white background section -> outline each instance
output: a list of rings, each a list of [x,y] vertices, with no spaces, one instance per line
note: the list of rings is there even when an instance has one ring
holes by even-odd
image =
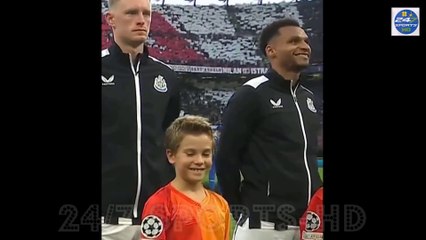
[[[397,8],[392,8],[391,21],[391,35],[394,36],[419,36],[420,34],[420,13],[419,8],[407,7],[399,8],[399,7]],[[417,15],[418,19],[418,26],[416,30],[413,33],[409,34],[403,34],[399,32],[396,28],[394,24],[394,20],[399,11],[403,10],[405,9],[410,10],[414,12]]]

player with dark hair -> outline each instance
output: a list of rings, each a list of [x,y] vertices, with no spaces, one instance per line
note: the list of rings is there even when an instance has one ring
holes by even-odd
[[[311,51],[308,36],[295,19],[284,19],[272,23],[263,30],[260,37],[260,49],[271,64],[267,74],[249,80],[235,92],[229,101],[223,117],[223,128],[218,148],[216,167],[218,179],[224,197],[231,205],[231,211],[238,222],[234,236],[234,240],[246,240],[299,239],[299,220],[307,208],[313,195],[322,185],[317,166],[317,134],[320,128],[320,123],[312,92],[304,87],[300,80],[302,70],[309,66]]]

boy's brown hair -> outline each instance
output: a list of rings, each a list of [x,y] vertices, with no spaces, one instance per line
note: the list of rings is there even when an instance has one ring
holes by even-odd
[[[213,131],[209,122],[208,119],[200,116],[189,115],[185,115],[176,119],[167,129],[165,135],[165,148],[170,149],[172,153],[176,153],[184,137],[189,134],[193,135],[197,135],[206,134],[211,138],[212,142],[212,151],[214,151],[215,144],[214,140]]]

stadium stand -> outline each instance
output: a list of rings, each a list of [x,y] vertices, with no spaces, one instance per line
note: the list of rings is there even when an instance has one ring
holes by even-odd
[[[170,65],[220,67],[242,68],[261,67],[268,67],[258,49],[258,38],[261,30],[269,23],[285,17],[292,17],[298,19],[309,36],[312,49],[311,59],[314,76],[311,81],[306,82],[307,87],[317,95],[317,99],[319,111],[322,117],[322,64],[323,54],[322,43],[323,39],[322,0],[300,0],[288,3],[284,2],[276,4],[250,5],[245,4],[228,6],[215,5],[203,6],[181,5],[153,5],[152,23],[148,44],[152,56]],[[202,115],[207,117],[216,125],[221,125],[221,115],[228,100],[237,87],[255,75],[245,74],[226,74],[188,71],[186,72],[178,71],[180,77],[184,79],[185,87],[182,93],[182,109],[185,113]],[[102,48],[107,48],[111,43],[112,33],[102,14]],[[107,0],[102,0],[102,13],[108,9]]]
[[[215,5],[203,6],[153,5],[152,23],[149,44],[153,56],[167,63],[174,64],[183,64],[209,66],[250,67],[267,66],[257,48],[260,31],[268,24],[283,17],[292,17],[298,19],[309,35],[313,50],[312,63],[322,63],[322,0],[304,0],[295,2],[259,5],[236,5],[227,7]],[[109,46],[111,37],[110,29],[102,17],[102,48]],[[102,11],[105,12],[108,4],[102,1]]]

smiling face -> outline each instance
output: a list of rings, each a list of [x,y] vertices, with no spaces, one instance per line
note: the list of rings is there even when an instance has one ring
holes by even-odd
[[[272,38],[267,45],[265,50],[268,57],[271,61],[275,61],[280,66],[287,70],[292,71],[298,72],[309,66],[309,62],[311,53],[311,49],[309,44],[308,37],[304,30],[302,28],[295,26],[286,26],[280,28],[277,35]]]
[[[175,166],[176,177],[180,182],[184,182],[189,185],[193,185],[202,184],[202,181],[210,169],[212,164],[213,146],[213,141],[212,137],[206,134],[188,134],[183,137],[180,143],[178,148],[175,152],[170,149],[166,151],[169,162]]]
[[[165,135],[165,144],[167,157],[169,162],[174,165],[176,173],[176,180],[182,184],[190,187],[194,186],[198,187],[202,187],[202,181],[212,164],[212,157],[215,146],[213,132],[211,125],[206,118],[200,116],[186,115],[176,119],[167,129]]]

